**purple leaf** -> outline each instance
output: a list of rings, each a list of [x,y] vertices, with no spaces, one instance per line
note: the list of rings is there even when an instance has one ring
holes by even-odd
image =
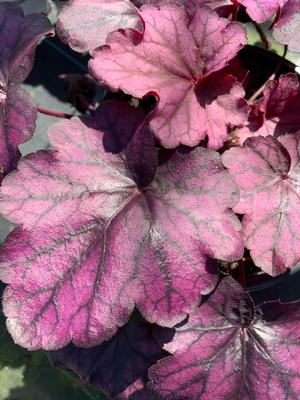
[[[93,119],[85,120],[85,124],[94,130],[103,132],[103,141],[104,151],[116,154],[126,150],[133,137],[139,130],[141,125],[145,125],[145,113],[140,109],[131,107],[127,104],[125,102],[112,100],[109,100],[101,104],[102,110],[100,109],[96,112]]]
[[[273,35],[275,39],[284,44],[287,45],[289,50],[296,52],[300,52],[300,36],[299,32],[300,16],[300,5],[299,0],[288,0],[282,9],[281,16],[278,22],[275,26],[273,31]]]
[[[6,90],[10,84],[21,84],[26,78],[31,70],[34,60],[34,50],[39,40],[46,35],[52,35],[53,33],[49,20],[44,16],[40,14],[31,14],[24,17],[24,15],[21,7],[15,4],[4,3],[0,4],[0,22],[1,29],[0,34],[2,38],[0,42],[0,50],[2,56],[0,62],[0,78],[2,89]]]
[[[242,87],[232,76],[227,76],[222,70],[246,42],[245,28],[239,23],[220,18],[215,12],[207,7],[199,7],[191,18],[185,9],[174,4],[166,4],[159,8],[148,6],[142,8],[140,14],[145,24],[144,40],[139,40],[140,36],[131,30],[111,34],[107,45],[96,50],[90,63],[91,70],[96,79],[107,84],[113,90],[121,89],[136,97],[141,97],[149,93],[156,93],[160,100],[149,124],[164,147],[173,148],[180,144],[194,146],[207,136],[209,147],[216,149],[221,147],[228,138],[227,129],[228,124],[239,125],[246,119],[247,110]]]
[[[6,173],[15,167],[16,163],[20,156],[18,145],[30,138],[35,128],[36,112],[28,94],[22,89],[19,86],[28,75],[33,65],[35,48],[39,40],[45,35],[49,35],[52,31],[51,26],[46,17],[36,14],[32,14],[24,17],[22,9],[18,5],[7,3],[1,3],[0,6],[0,182]]]
[[[273,136],[251,138],[246,141],[243,148],[233,148],[223,154],[223,162],[236,182],[240,189],[241,195],[240,200],[234,209],[237,213],[245,214],[243,220],[243,234],[246,247],[250,249],[252,258],[256,265],[272,276],[285,272],[287,268],[292,268],[300,259],[300,242],[299,221],[300,215],[299,182],[300,136],[296,134],[287,134],[276,140]]]
[[[20,153],[18,147],[19,145],[30,138],[35,129],[36,111],[28,94],[21,88],[17,85],[12,85],[7,91],[3,100],[0,100],[0,177],[0,183],[4,177],[9,171],[15,167],[20,157]]]
[[[58,351],[50,353],[52,363],[57,367],[70,369],[79,374],[81,378],[93,385],[104,391],[110,396],[125,399],[134,393],[144,389],[147,378],[147,371],[155,362],[168,354],[159,347],[154,338],[152,332],[152,325],[142,322],[131,322],[119,330],[113,338],[99,346],[87,349],[83,348],[78,348],[72,345]]]
[[[297,131],[300,126],[300,117],[298,112],[300,105],[300,98],[299,81],[296,74],[290,73],[285,75],[281,75],[278,81],[274,80],[268,81],[263,93],[263,98],[253,105],[248,118],[248,123],[236,130],[236,135],[239,139],[241,145],[248,137],[273,135],[278,136],[290,132]]]
[[[152,132],[147,125],[142,125],[136,132],[129,144],[126,150],[126,160],[127,164],[132,176],[138,187],[142,188],[148,186],[153,180],[156,173],[157,168],[158,164],[158,153],[155,147],[154,140]]]
[[[261,23],[269,19],[276,13],[278,9],[282,8],[289,0],[254,0],[256,1],[250,0],[239,0],[239,3],[245,6],[249,15],[251,19],[259,23]]]
[[[207,301],[191,314],[188,323],[176,329],[176,333],[172,342],[166,345],[166,349],[174,354],[158,362],[149,372],[150,388],[161,398],[173,399],[208,400],[227,400],[237,399],[250,400],[284,399],[295,400],[299,397],[300,389],[300,302],[287,303],[269,302],[255,308],[250,297],[239,284],[228,277],[223,279],[216,290]]]
[[[190,152],[175,151],[164,164],[160,165],[153,181],[142,189],[138,188],[129,170],[123,153],[114,154],[105,150],[101,141],[110,131],[113,138],[121,137],[120,129],[127,135],[140,125],[140,111],[126,105],[120,113],[120,104],[109,102],[99,108],[94,122],[86,124],[77,118],[54,125],[49,132],[49,139],[56,152],[40,152],[24,158],[20,163],[18,172],[13,172],[2,182],[0,211],[13,222],[23,225],[10,235],[2,249],[0,278],[11,285],[5,291],[3,304],[9,330],[17,343],[31,349],[41,348],[56,349],[72,341],[78,345],[91,346],[109,339],[128,319],[136,303],[148,321],[170,326],[185,319],[187,313],[199,303],[201,293],[207,293],[213,289],[217,281],[216,266],[208,257],[230,260],[241,258],[243,250],[239,221],[230,209],[238,201],[238,192],[235,185],[223,167],[218,153],[204,148],[197,148]]]
[[[120,101],[108,101],[104,104],[105,112],[101,114],[101,118],[97,118],[97,113],[91,126],[99,130],[103,131],[103,144],[106,151],[114,153],[118,153],[125,149],[125,157],[128,169],[137,186],[141,188],[146,186],[152,182],[156,173],[158,162],[158,154],[155,145],[153,136],[148,125],[148,118],[146,119],[143,111],[139,109],[135,109]],[[121,115],[116,119],[116,107]],[[112,124],[114,124],[114,128],[112,132]]]
[[[61,40],[69,44],[75,50],[80,52],[91,51],[105,43],[108,34],[119,29],[130,28],[135,29],[140,32],[143,32],[143,24],[139,16],[138,11],[134,5],[128,0],[73,0],[72,2],[68,2],[60,13],[56,28],[58,34]]]

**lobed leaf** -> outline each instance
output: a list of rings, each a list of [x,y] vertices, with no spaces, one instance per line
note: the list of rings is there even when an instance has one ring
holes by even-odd
[[[143,24],[139,16],[138,11],[134,5],[128,0],[112,0],[108,1],[104,0],[73,0],[64,6],[59,15],[56,27],[57,33],[62,41],[66,42],[75,50],[80,52],[91,51],[105,43],[108,34],[119,29],[131,28],[143,33]]]
[[[284,44],[287,45],[289,50],[296,52],[300,52],[299,37],[300,10],[300,4],[298,0],[288,0],[282,9],[281,16],[278,22],[275,26],[273,31],[273,35],[275,39]]]
[[[252,258],[256,265],[271,275],[278,275],[295,266],[300,259],[300,237],[298,221],[300,217],[299,177],[300,138],[298,134],[286,134],[277,139],[271,136],[250,138],[245,142],[243,148],[233,148],[223,154],[223,162],[240,189],[240,200],[234,208],[235,212],[245,214],[243,218],[243,234],[246,247],[250,250]]]
[[[214,149],[220,148],[228,138],[227,129],[228,124],[237,125],[246,120],[247,110],[246,104],[243,98],[244,92],[240,84],[232,77],[221,71],[246,42],[245,30],[241,24],[221,18],[212,10],[207,7],[198,7],[191,18],[185,9],[174,4],[166,4],[159,7],[143,7],[140,13],[145,25],[145,30],[143,40],[133,31],[118,32],[110,35],[108,45],[95,50],[89,66],[94,77],[114,90],[121,89],[136,97],[141,97],[149,93],[155,93],[159,98],[159,102],[150,122],[151,127],[163,146],[173,148],[180,144],[195,146],[208,135],[208,146]]]
[[[20,156],[18,145],[30,138],[34,131],[35,127],[36,112],[28,94],[19,86],[28,75],[33,65],[35,48],[38,42],[44,35],[48,35],[52,33],[51,25],[47,18],[38,14],[32,14],[25,17],[21,7],[17,5],[5,2],[0,4],[0,180],[2,180],[4,175],[14,168]]]
[[[187,313],[199,303],[201,293],[209,293],[217,282],[216,267],[210,257],[231,260],[241,257],[243,250],[239,221],[230,209],[239,200],[236,186],[223,167],[218,153],[203,148],[174,152],[160,165],[152,182],[134,178],[132,172],[144,174],[144,169],[128,167],[126,140],[130,141],[135,134],[140,134],[141,111],[119,102],[107,102],[100,107],[93,121],[75,119],[61,122],[51,128],[49,138],[55,152],[40,152],[24,158],[19,165],[19,171],[11,173],[4,181],[1,191],[0,209],[5,217],[22,226],[16,229],[8,238],[1,252],[1,279],[9,285],[4,294],[3,304],[9,330],[17,343],[31,349],[43,348],[56,349],[72,341],[77,345],[92,346],[112,337],[118,327],[125,325],[136,303],[147,320],[171,327],[185,318]],[[157,161],[147,149],[148,164],[154,163],[150,170],[152,175]],[[139,148],[144,142],[134,138],[130,145],[136,147],[136,154],[140,154]],[[111,152],[116,149],[126,148],[120,153]],[[124,144],[116,146],[120,137]]]
[[[214,293],[196,310],[191,314],[187,323],[177,328],[173,340],[164,347],[175,354],[160,361],[150,369],[149,373],[151,390],[161,398],[171,399],[208,400],[242,399],[246,400],[297,399],[299,394],[300,376],[300,337],[299,333],[300,321],[300,313],[299,302],[288,303],[284,304],[277,301],[265,303],[255,308],[250,297],[239,284],[229,277],[223,279]]]

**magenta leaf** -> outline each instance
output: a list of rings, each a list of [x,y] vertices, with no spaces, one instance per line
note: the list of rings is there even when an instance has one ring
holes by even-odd
[[[250,297],[239,284],[228,277],[223,279],[214,293],[196,310],[190,315],[188,323],[177,328],[173,341],[164,347],[175,355],[163,359],[150,369],[150,388],[161,398],[173,399],[210,400],[241,399],[245,400],[280,399],[298,399],[300,389],[300,354],[299,350],[300,342],[300,302],[287,303],[273,302],[267,302],[255,308]]]
[[[222,70],[246,42],[245,30],[241,24],[221,18],[212,10],[207,7],[197,8],[193,16],[189,16],[185,9],[174,4],[166,4],[159,8],[148,6],[142,8],[140,14],[145,24],[145,30],[143,40],[133,31],[116,32],[109,37],[108,46],[101,47],[94,52],[90,65],[91,70],[96,79],[107,84],[113,90],[121,89],[130,94],[139,98],[149,93],[156,93],[160,100],[149,124],[164,147],[173,148],[181,144],[194,146],[207,136],[209,147],[217,149],[228,139],[227,126],[240,124],[246,119],[247,113],[246,103],[243,99],[244,92],[240,84],[231,76],[227,76]]]
[[[297,131],[300,126],[300,117],[298,112],[300,105],[300,98],[299,81],[296,74],[290,73],[285,75],[281,75],[278,81],[274,80],[268,81],[263,93],[263,98],[253,105],[248,117],[248,122],[242,127],[236,130],[236,135],[239,139],[241,145],[248,137],[259,136],[266,136],[271,135],[278,136],[285,133]]]
[[[250,249],[252,258],[256,265],[272,276],[285,272],[287,268],[292,268],[300,259],[300,241],[299,222],[300,215],[299,178],[300,138],[298,134],[288,134],[281,136],[278,140],[271,136],[251,138],[246,141],[243,148],[233,148],[223,154],[223,162],[236,182],[240,189],[241,195],[240,200],[234,209],[237,213],[245,214],[243,218],[243,234],[246,247]]]
[[[155,362],[167,355],[157,343],[153,336],[151,325],[143,322],[134,322],[134,321],[121,328],[113,338],[99,346],[86,349],[84,348],[78,348],[72,345],[60,350],[50,353],[51,360],[54,366],[72,370],[79,374],[81,378],[105,392],[112,397],[127,398],[134,393],[142,391],[145,387],[147,380],[147,371]]]
[[[104,44],[109,33],[119,29],[130,28],[135,29],[140,32],[143,32],[143,24],[139,16],[138,11],[134,5],[128,0],[74,0],[66,4],[60,13],[56,28],[58,34],[60,38],[74,49],[80,52],[91,51],[99,46]]]
[[[1,279],[9,285],[5,292],[3,303],[8,328],[17,343],[31,349],[57,349],[73,341],[76,345],[93,346],[111,338],[118,328],[126,323],[136,303],[147,320],[171,327],[185,318],[187,313],[199,303],[201,293],[207,293],[215,287],[217,280],[216,267],[210,257],[226,260],[235,260],[243,255],[243,247],[239,221],[230,209],[238,200],[237,188],[223,167],[219,153],[203,148],[197,148],[192,151],[176,151],[160,166],[152,182],[140,189],[133,178],[123,153],[106,152],[101,141],[107,136],[115,139],[106,142],[106,151],[120,137],[130,137],[133,131],[140,127],[141,112],[135,108],[115,102],[106,102],[99,108],[92,123],[77,118],[62,121],[50,129],[49,138],[55,152],[40,152],[24,158],[19,164],[19,171],[10,173],[2,184],[0,210],[11,221],[22,225],[9,236],[1,252]],[[150,151],[149,162],[153,159]]]
[[[289,0],[254,0],[256,1],[250,0],[239,0],[239,3],[245,6],[248,13],[251,19],[259,23],[263,22],[271,18],[277,11],[277,10],[282,8]]]
[[[35,48],[38,42],[43,36],[51,33],[51,26],[48,20],[43,15],[34,14],[24,17],[21,7],[14,4],[6,3],[1,3],[0,8],[0,119],[0,182],[3,176],[15,167],[16,163],[20,156],[18,148],[19,144],[29,139],[34,131],[35,127],[36,112],[28,94],[22,89],[19,86],[27,76],[31,70],[34,59],[34,54]]]
[[[296,52],[300,52],[300,36],[299,32],[300,16],[300,5],[299,0],[288,0],[282,9],[281,16],[278,22],[275,26],[273,31],[273,35],[275,39],[284,44],[287,45],[289,50]]]

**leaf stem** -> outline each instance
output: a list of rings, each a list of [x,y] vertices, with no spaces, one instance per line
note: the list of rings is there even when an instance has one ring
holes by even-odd
[[[62,118],[69,119],[73,117],[75,115],[59,112],[55,111],[39,107],[36,107],[37,112],[50,116],[58,118]]]
[[[282,14],[282,7],[279,6],[277,9],[275,17],[272,23],[269,28],[269,30],[272,30],[279,20]]]
[[[277,65],[275,70],[268,78],[260,88],[252,95],[248,101],[249,103],[253,103],[263,92],[266,86],[269,81],[275,79],[275,78],[285,59],[285,58],[287,51],[287,47],[285,44],[283,54],[280,59],[280,60]]]
[[[246,288],[246,283],[245,266],[245,259],[243,258],[239,261],[238,265],[239,275],[239,282],[243,288]]]
[[[89,104],[89,103],[83,95],[78,95],[79,98],[81,103],[82,107],[84,107],[87,112],[88,110],[91,114],[95,112],[96,108],[93,105]]]
[[[231,263],[229,261],[226,266],[227,272],[229,276],[233,276],[232,275]]]
[[[253,21],[252,21],[255,28],[260,37],[261,41],[265,46],[265,47],[267,50],[271,48],[271,44],[263,30],[259,25],[259,24]]]
[[[232,13],[231,18],[232,21],[236,21],[237,20],[237,16],[239,8],[239,4],[238,1],[234,0],[231,0],[231,1],[233,4],[233,9]]]

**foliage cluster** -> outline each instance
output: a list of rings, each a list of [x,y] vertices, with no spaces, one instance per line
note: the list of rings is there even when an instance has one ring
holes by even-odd
[[[265,400],[270,399],[295,400],[300,398],[300,302],[283,303],[274,300],[255,306],[247,287],[247,277],[254,269],[274,277],[292,269],[300,260],[300,93],[298,75],[291,73],[278,75],[278,71],[259,89],[253,93],[252,76],[240,63],[238,53],[247,43],[245,18],[257,25],[272,18],[271,29],[275,39],[293,51],[300,51],[300,2],[296,0],[185,0],[109,0],[72,0],[64,6],[56,26],[58,36],[77,51],[90,52],[89,70],[96,84],[104,85],[113,93],[126,93],[128,102],[117,97],[88,107],[85,116],[61,120],[47,132],[52,149],[20,158],[18,146],[34,133],[36,109],[28,95],[20,86],[32,68],[36,44],[42,37],[54,35],[46,17],[34,14],[24,17],[19,6],[8,3],[0,3],[0,158],[2,178],[0,212],[17,226],[0,249],[0,278],[7,286],[2,300],[8,329],[16,343],[30,350],[49,349],[54,364],[72,369],[112,397],[123,399]]]

